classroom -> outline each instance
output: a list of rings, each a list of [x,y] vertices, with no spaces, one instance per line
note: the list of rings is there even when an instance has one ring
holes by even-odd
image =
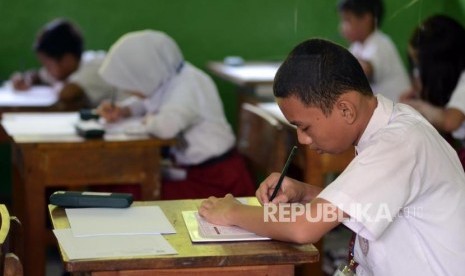
[[[465,50],[458,50],[465,42],[465,0],[383,0],[381,15],[372,17],[375,30],[392,41],[394,56],[379,60],[369,58],[357,38],[352,41],[343,32],[353,8],[359,1],[368,7],[380,0],[224,0],[168,1],[164,0],[38,1],[7,1],[0,2],[0,36],[4,37],[0,47],[0,224],[0,270],[6,275],[116,275],[118,271],[135,275],[197,275],[212,274],[243,275],[254,272],[258,275],[356,275],[343,269],[356,270],[357,275],[391,275],[392,271],[377,264],[392,246],[409,254],[423,257],[395,275],[410,275],[414,272],[429,275],[452,275],[465,249],[465,238],[457,239],[448,253],[429,253],[443,241],[421,242],[410,253],[406,248],[413,243],[377,244],[384,234],[387,243],[395,238],[387,235],[407,226],[382,226],[352,222],[358,215],[343,208],[351,194],[344,185],[358,172],[373,181],[391,177],[390,182],[435,182],[427,177],[431,174],[450,174],[437,182],[446,182],[456,174],[452,189],[422,196],[441,201],[445,209],[465,198],[465,188],[459,187],[465,175],[465,96],[458,95],[465,87]],[[51,229],[73,228],[68,210],[50,204],[49,195],[61,190],[95,193],[109,192],[131,194],[131,208],[158,207],[175,229],[151,240],[162,247],[154,260],[142,255],[134,265],[126,257],[100,262],[70,258],[57,234]],[[45,65],[56,42],[41,45],[38,41],[46,38],[45,32],[59,23],[58,19],[73,23],[83,40],[79,54],[94,50],[99,59],[98,67],[94,68],[95,77],[108,87],[97,96],[90,96],[82,87],[66,86],[74,80],[55,76]],[[426,148],[431,140],[440,140],[441,145],[427,150],[409,144],[405,151],[391,152],[386,147],[386,157],[406,162],[404,166],[387,164],[386,170],[354,162],[365,157],[381,166],[379,159],[368,155],[369,145],[366,135],[374,126],[370,116],[381,116],[379,110],[390,112],[391,101],[409,107],[392,111],[413,116],[423,127]],[[322,96],[306,97],[299,93],[298,77],[293,66],[304,66],[293,58],[313,46],[316,52],[328,47],[335,54],[354,56],[366,78],[361,82],[322,87]],[[5,94],[7,90],[22,99],[20,88],[13,88],[15,71],[20,77],[38,68],[49,70],[47,77],[32,86],[53,80],[53,104],[15,103]],[[415,198],[417,190],[428,189],[419,184],[405,194],[405,202],[395,202],[399,208],[394,211],[381,195],[388,188],[372,189],[360,201],[378,207],[377,215],[399,215],[393,221],[428,212]],[[217,243],[202,237],[191,236],[188,220],[239,227],[258,235],[247,240]],[[325,224],[323,233],[301,234],[309,229],[293,211],[308,221],[314,211],[310,203],[324,207],[328,202],[339,211],[337,224]],[[308,205],[302,207],[280,205],[292,197],[284,191],[303,182],[320,188],[305,190],[307,196],[295,201]],[[401,80],[392,77],[389,88],[396,96],[386,95],[376,83],[381,74],[378,66],[402,72]],[[263,222],[252,225],[258,214],[278,220],[281,213],[289,213],[296,226],[261,227]],[[433,18],[457,32],[448,37],[445,31],[424,35]],[[312,124],[342,124],[321,128],[321,136],[309,128],[302,114],[321,114]],[[349,87],[349,96],[323,100],[325,88]],[[337,99],[350,104],[341,108],[342,119],[334,119],[325,104]],[[6,253],[11,251],[19,256],[18,272],[7,272]],[[434,236],[441,232],[433,226],[447,219],[443,218],[420,223],[411,227],[430,227],[425,232]],[[446,248],[465,221],[458,219],[450,225],[451,237],[444,242]],[[81,101],[63,105],[64,93],[80,93]],[[91,125],[83,119],[83,112],[99,113],[100,121]],[[344,75],[347,66],[338,66],[316,59],[324,65]],[[402,155],[412,149],[419,161],[411,164]],[[465,203],[460,203],[454,212],[446,212],[450,217],[465,213]],[[120,127],[117,122],[131,117],[145,118]],[[1,241],[5,225],[12,233],[11,242]],[[432,260],[438,261],[423,270],[414,265]],[[428,53],[446,46],[445,57]],[[367,82],[373,92],[368,97],[361,87]],[[181,95],[184,89],[197,90],[192,97]],[[22,220],[21,227],[13,220],[4,221],[4,215]],[[335,73],[322,76],[336,83]],[[350,70],[345,77],[355,79],[359,76]],[[450,39],[455,47],[436,41]],[[197,186],[192,183],[205,180],[207,184]],[[153,62],[167,63],[154,69]],[[254,121],[257,114],[267,123]],[[69,129],[56,130],[64,124],[69,124]],[[365,204],[361,211],[373,212]],[[304,59],[309,67],[316,61]],[[228,192],[238,199],[224,197]],[[37,138],[48,131],[51,136]],[[330,137],[338,134],[346,140]],[[185,213],[194,209],[200,214]],[[412,134],[412,141],[420,138]]]

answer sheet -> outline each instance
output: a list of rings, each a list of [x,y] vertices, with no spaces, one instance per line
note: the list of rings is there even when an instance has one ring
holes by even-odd
[[[53,231],[60,245],[70,260],[81,259],[104,258],[111,257],[115,258],[126,257],[132,257],[156,255],[160,255],[177,254],[177,252],[166,240],[162,235],[136,235],[114,236],[102,236],[80,237],[74,237],[71,229],[67,228],[68,229],[55,229]]]
[[[168,220],[164,213],[159,206],[137,206],[126,208],[67,208],[65,209],[73,234],[77,237],[103,235],[125,235],[148,234],[169,234],[176,233],[175,229]]]

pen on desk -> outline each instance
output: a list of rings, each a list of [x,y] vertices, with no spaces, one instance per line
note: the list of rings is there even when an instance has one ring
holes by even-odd
[[[269,200],[271,202],[276,196],[282,184],[282,182],[287,172],[289,166],[291,162],[297,148],[297,146],[293,146],[293,147],[290,153],[282,171],[279,179]]]

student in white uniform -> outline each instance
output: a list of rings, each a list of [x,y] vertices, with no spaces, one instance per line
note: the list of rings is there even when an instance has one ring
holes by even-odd
[[[265,206],[259,207],[243,205],[230,195],[220,199],[212,197],[202,203],[199,210],[201,215],[211,222],[224,225],[235,225],[264,236],[279,240],[301,243],[315,243],[333,228],[342,223],[356,233],[349,267],[359,275],[391,276],[396,275],[462,275],[465,256],[465,219],[465,175],[454,149],[445,141],[428,121],[408,105],[394,103],[380,94],[374,96],[364,73],[357,60],[344,48],[325,40],[313,39],[302,43],[293,50],[277,72],[274,84],[274,95],[279,106],[288,121],[296,126],[298,141],[321,153],[336,154],[348,150],[353,144],[357,154],[341,175],[324,189],[286,177],[277,196],[270,204],[269,198],[275,187],[280,173],[271,174],[261,185],[255,194]],[[293,203],[290,208],[285,202]]]
[[[341,24],[341,32],[344,38],[350,43],[350,51],[360,62],[375,94],[379,93],[395,102],[399,100],[401,93],[410,87],[409,78],[395,45],[389,37],[379,29],[382,19],[384,10],[382,0],[341,0],[338,5]]]
[[[107,102],[103,103],[99,109],[101,115],[109,121],[115,121],[125,117],[145,116],[145,127],[150,134],[162,138],[176,138],[178,142],[171,150],[177,170],[176,179],[163,179],[162,199],[203,198],[211,194],[224,196],[227,192],[239,196],[254,195],[254,186],[243,160],[235,148],[235,138],[232,130],[226,119],[220,97],[215,84],[209,76],[185,60],[175,41],[163,32],[148,30],[127,33],[112,46],[100,71],[101,76],[109,83],[135,96],[115,105]]]
[[[419,85],[406,92],[402,97],[402,101],[412,106],[428,119],[452,144],[456,146],[465,169],[465,150],[463,146],[465,139],[465,29],[460,23],[445,15],[433,15],[422,22],[413,32],[408,46],[413,75],[417,76]],[[458,139],[458,143],[451,138]]]
[[[43,67],[38,70],[30,70],[26,72],[18,72],[14,74],[11,79],[14,88],[18,90],[27,90],[31,85],[40,84],[55,86],[59,87],[59,97],[58,101],[53,108],[60,110],[71,110],[83,107],[96,107],[102,100],[113,98],[112,94],[116,93],[114,88],[105,82],[98,74],[98,70],[103,62],[105,55],[104,51],[84,51],[84,40],[77,26],[65,19],[55,19],[44,26],[40,31],[35,41],[34,48],[37,56]]]

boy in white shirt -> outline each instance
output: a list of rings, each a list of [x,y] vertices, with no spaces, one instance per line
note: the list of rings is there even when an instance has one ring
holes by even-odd
[[[34,44],[34,49],[39,60],[43,67],[38,70],[32,70],[25,72],[16,72],[11,78],[13,87],[17,90],[27,90],[31,85],[44,84],[59,87],[58,101],[53,107],[53,109],[62,110],[74,110],[85,107],[96,107],[102,100],[112,98],[116,90],[108,84],[99,76],[98,71],[105,58],[105,52],[101,51],[84,51],[84,40],[80,31],[76,25],[69,21],[64,19],[56,19],[46,24],[40,31]]]
[[[273,192],[279,177],[278,173],[271,174],[260,186],[256,194],[263,207],[243,205],[230,194],[221,199],[211,197],[203,202],[199,210],[200,214],[211,222],[224,225],[235,225],[264,236],[279,240],[301,243],[314,243],[341,222],[357,234],[351,249],[352,257],[348,261],[348,267],[358,275],[460,275],[465,254],[465,237],[462,233],[465,225],[465,175],[455,151],[440,135],[431,124],[412,108],[403,104],[396,104],[381,95],[374,96],[359,62],[345,48],[324,40],[314,39],[303,42],[293,50],[276,74],[274,85],[274,95],[279,106],[288,121],[297,127],[298,141],[321,153],[338,154],[355,145],[357,155],[340,176],[324,189],[285,177],[277,196],[270,202],[269,197]]]
[[[375,94],[379,93],[397,103],[402,92],[410,87],[410,82],[408,76],[401,59],[395,46],[391,39],[379,29],[382,19],[384,10],[382,0],[341,0],[338,5],[339,14],[341,19],[341,33],[347,41],[351,42],[349,50],[359,61],[366,75]]]

